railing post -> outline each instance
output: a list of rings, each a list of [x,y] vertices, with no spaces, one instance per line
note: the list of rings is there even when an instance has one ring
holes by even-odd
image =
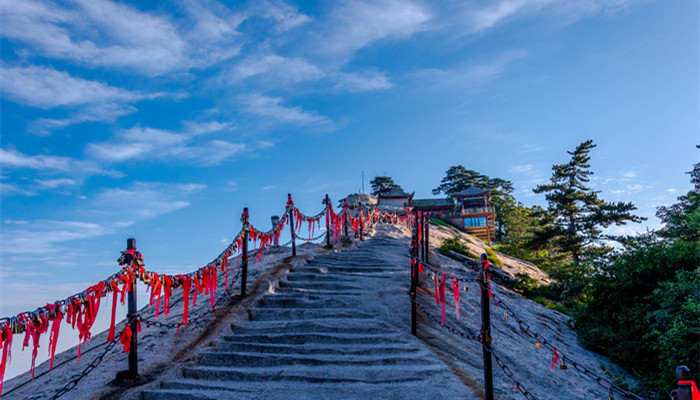
[[[358,215],[359,225],[359,235],[360,241],[364,241],[363,235],[364,225],[364,221],[362,207],[361,202],[360,202],[358,207],[359,211],[359,217]]]
[[[242,214],[241,220],[243,227],[242,249],[241,250],[242,255],[241,270],[241,297],[246,297],[247,281],[248,255],[249,225],[249,209],[245,207]]]
[[[288,212],[290,227],[292,247],[292,256],[296,256],[295,230],[294,229],[295,222],[293,216],[293,204],[291,194],[288,194]]]
[[[325,197],[324,203],[326,207],[326,248],[331,248],[330,227],[330,211],[329,213],[331,203],[328,194],[326,194]]]
[[[138,321],[136,317],[137,313],[137,287],[135,279],[131,284],[128,296],[128,310],[127,319],[132,319],[130,325],[130,329],[132,333],[129,354],[129,358],[128,362],[129,366],[128,373],[129,377],[134,377],[138,376],[138,358],[137,345],[138,325]],[[136,250],[135,239],[130,237],[127,241],[127,250]],[[133,258],[128,262],[130,263],[134,262]]]
[[[671,392],[671,398],[674,400],[692,400],[693,398],[692,391],[693,393],[693,383],[692,383],[690,370],[687,366],[681,365],[676,368],[676,377],[678,381],[678,388]]]
[[[412,264],[410,292],[411,304],[411,334],[416,336],[417,332],[417,313],[416,294],[419,280],[418,273],[419,273],[417,260],[415,260],[417,247],[417,224],[413,224],[412,235],[412,244],[410,252]]]
[[[275,234],[274,233],[275,229],[276,229],[279,223],[280,218],[276,215],[272,215],[274,216],[271,216],[271,220],[274,238],[274,241],[273,246],[278,248],[279,244],[279,236]]]
[[[490,322],[489,283],[487,268],[488,264],[487,254],[483,253],[481,256],[482,270],[480,274],[481,309],[482,319],[481,338],[483,349],[484,379],[485,383],[485,400],[494,400],[493,387],[491,344],[492,340]]]
[[[429,260],[430,240],[429,233],[430,216],[428,214],[428,218],[425,225],[425,230],[424,234],[425,240],[425,255],[424,253],[425,258],[425,262],[428,264]]]
[[[348,219],[347,217],[349,212],[348,208],[348,204],[346,200],[344,203],[344,232],[346,239],[348,236]]]

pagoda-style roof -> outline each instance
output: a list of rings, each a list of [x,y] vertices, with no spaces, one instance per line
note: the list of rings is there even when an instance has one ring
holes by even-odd
[[[482,196],[491,192],[490,191],[489,189],[482,189],[472,186],[470,186],[470,187],[462,191],[453,194],[453,196],[458,197],[463,197]]]
[[[379,194],[379,197],[386,198],[401,198],[413,196],[414,193],[408,194],[410,193],[406,193],[403,189],[399,188],[392,188],[388,193],[384,194]]]
[[[432,199],[414,199],[412,202],[412,206],[418,208],[437,207],[441,207],[450,208],[454,207],[454,203],[447,198],[434,198]]]

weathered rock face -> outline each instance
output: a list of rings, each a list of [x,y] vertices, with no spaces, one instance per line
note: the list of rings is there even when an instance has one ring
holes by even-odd
[[[480,333],[479,290],[475,282],[460,286],[461,317],[456,319],[453,293],[447,292],[446,325],[451,331],[435,323],[434,318],[441,319],[441,308],[435,304],[434,285],[430,273],[423,273],[417,301],[426,313],[419,313],[417,338],[410,335],[408,230],[403,226],[378,225],[374,234],[366,242],[354,242],[342,251],[324,251],[318,246],[302,246],[296,260],[282,260],[289,254],[283,249],[269,252],[269,258],[251,274],[255,282],[249,286],[251,293],[247,300],[234,302],[232,306],[182,328],[179,334],[163,329],[144,328],[139,349],[145,384],[130,388],[110,387],[115,372],[126,367],[126,356],[115,349],[96,370],[63,398],[203,399],[240,398],[459,398],[483,398],[482,346],[472,338]],[[538,399],[606,399],[608,391],[573,368],[549,370],[553,355],[522,333],[512,313],[507,320],[495,300],[492,304],[493,351],[512,372],[515,379]],[[536,304],[494,283],[492,292],[535,332],[594,373],[605,376],[603,370],[618,371],[608,360],[581,347],[565,315]],[[73,362],[55,368],[48,379],[38,380],[2,399],[48,398],[91,362],[97,352],[86,354],[79,367]],[[448,274],[476,278],[476,270],[432,251],[430,260]],[[496,399],[520,399],[522,395],[512,389],[513,384],[494,363],[494,380]],[[431,226],[431,243],[438,244],[442,231]],[[7,391],[28,377],[21,376],[5,384]],[[196,313],[209,302],[201,301],[190,313]],[[102,333],[91,341],[96,344],[105,339]]]
[[[544,272],[531,263],[494,251],[504,264],[502,268],[493,268],[492,273],[500,282],[509,283],[513,283],[518,281],[517,274],[524,274],[536,280],[542,285],[547,285],[552,283],[551,278]],[[485,252],[489,246],[479,239],[471,235],[450,228],[431,226],[431,244],[438,248],[446,238],[459,237],[474,254],[479,255]],[[462,256],[461,259],[466,262],[470,262],[471,259]],[[473,266],[478,266],[478,260],[473,260]],[[460,258],[458,253],[455,257]]]

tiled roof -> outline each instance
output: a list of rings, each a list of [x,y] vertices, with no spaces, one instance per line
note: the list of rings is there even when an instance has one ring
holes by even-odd
[[[486,189],[482,189],[472,186],[470,186],[470,187],[462,191],[455,193],[454,192],[454,196],[464,196],[462,197],[481,195],[486,194],[490,192],[490,190]]]

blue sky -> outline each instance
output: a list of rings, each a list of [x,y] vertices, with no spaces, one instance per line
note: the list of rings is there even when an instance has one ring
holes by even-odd
[[[517,199],[529,205],[544,203],[531,189],[550,177],[551,165],[568,161],[566,152],[590,137],[598,146],[592,154],[593,184],[607,201],[633,201],[648,222],[618,230],[627,233],[657,227],[655,207],[670,203],[690,188],[687,172],[698,159],[698,15],[697,1],[569,0],[286,2],[281,1],[221,2],[188,0],[151,3],[101,0],[1,2],[0,104],[2,108],[0,158],[2,246],[0,250],[0,315],[6,316],[66,297],[117,271],[116,260],[128,237],[135,237],[149,269],[161,272],[187,272],[213,259],[238,231],[241,208],[250,206],[252,223],[268,229],[270,215],[281,211],[289,191],[302,209],[315,214],[326,192],[335,200],[360,188],[362,170],[367,179],[386,173],[418,197],[429,197],[449,166],[459,164],[488,175],[512,180]]]

